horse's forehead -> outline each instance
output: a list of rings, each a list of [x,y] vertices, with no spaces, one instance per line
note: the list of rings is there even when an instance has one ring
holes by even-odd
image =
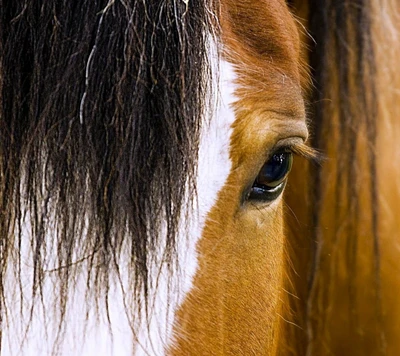
[[[222,2],[221,21],[223,40],[229,48],[229,55],[251,67],[260,67],[278,70],[294,78],[299,79],[299,73],[298,68],[300,47],[299,42],[299,35],[295,21],[285,2],[280,0],[265,0],[256,2],[249,0],[242,1],[228,0]]]
[[[303,80],[302,76],[303,68],[301,58],[299,33],[293,16],[284,2],[277,0],[266,0],[255,4],[248,1],[239,2],[228,0],[222,5],[221,20],[224,57],[234,65],[237,78],[235,82],[235,94],[237,99],[234,106],[236,116],[232,142],[237,161],[243,161],[243,155],[255,155],[267,150],[269,144],[273,141],[286,136],[299,136],[305,140],[307,133],[305,122],[305,109],[302,91]]]

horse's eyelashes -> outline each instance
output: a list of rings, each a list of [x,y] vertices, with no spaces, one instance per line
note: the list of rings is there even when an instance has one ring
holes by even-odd
[[[261,201],[266,202],[275,200],[282,192],[285,186],[287,178],[292,166],[293,160],[293,155],[291,151],[285,150],[281,150],[274,153],[262,167],[250,190],[248,197],[248,201]]]

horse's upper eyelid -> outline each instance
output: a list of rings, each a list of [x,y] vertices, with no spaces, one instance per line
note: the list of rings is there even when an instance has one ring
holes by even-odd
[[[292,145],[288,145],[287,148],[288,149],[295,154],[296,154],[312,162],[318,163],[319,165],[324,158],[324,157],[319,151],[315,149],[303,142],[304,143],[297,143]]]

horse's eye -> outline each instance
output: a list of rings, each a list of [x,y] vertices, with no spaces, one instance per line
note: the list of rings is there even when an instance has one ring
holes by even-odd
[[[248,198],[250,200],[267,201],[271,201],[277,198],[281,193],[286,183],[287,177],[292,165],[293,159],[291,151],[279,151],[272,155],[272,156],[263,166],[251,188]]]

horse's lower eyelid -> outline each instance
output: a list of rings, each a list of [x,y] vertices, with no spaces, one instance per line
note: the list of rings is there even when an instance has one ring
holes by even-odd
[[[266,203],[267,202],[271,202],[278,198],[281,194],[286,184],[286,179],[284,179],[281,183],[274,187],[268,190],[264,189],[261,187],[253,186],[248,195],[247,198],[248,201],[262,202]]]

